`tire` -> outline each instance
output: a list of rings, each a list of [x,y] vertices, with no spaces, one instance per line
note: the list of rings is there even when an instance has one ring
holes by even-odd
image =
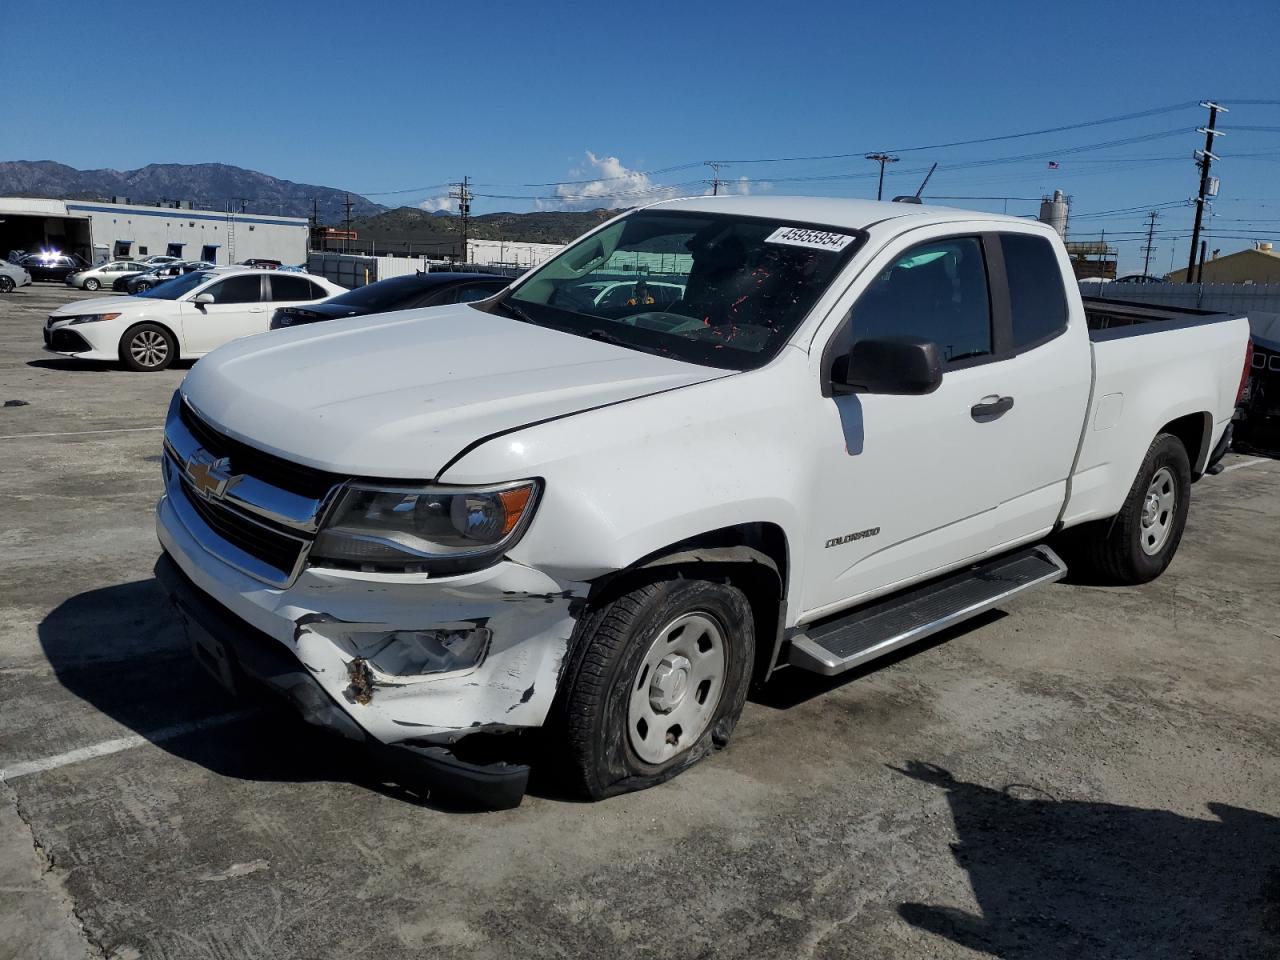
[[[1152,443],[1119,513],[1110,520],[1091,525],[1081,531],[1080,554],[1083,561],[1099,578],[1112,583],[1132,585],[1149,582],[1163,573],[1173,559],[1183,534],[1190,503],[1191,473],[1187,452],[1180,439],[1170,434],[1161,434]]]
[[[93,278],[89,278],[84,283],[84,289],[88,291],[95,291],[99,289],[101,285],[97,279]]]
[[[744,705],[754,661],[755,636],[751,608],[743,592],[725,583],[683,578],[671,571],[619,588],[611,598],[588,609],[578,623],[553,722],[567,749],[566,776],[573,791],[594,800],[662,783],[727,743]]]
[[[153,372],[165,369],[177,358],[177,344],[172,334],[163,327],[152,323],[142,323],[128,329],[121,339],[119,350],[120,361],[126,369],[142,372]]]
[[[9,275],[0,275],[0,293],[11,293],[15,288],[15,282]]]

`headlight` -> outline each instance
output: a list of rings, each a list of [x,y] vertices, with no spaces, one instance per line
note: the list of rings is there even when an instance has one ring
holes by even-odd
[[[94,322],[109,321],[117,318],[122,314],[118,313],[107,313],[101,314],[83,315],[70,318],[69,325],[75,325]]]
[[[310,558],[371,569],[417,570],[435,573],[456,573],[485,567],[519,539],[532,517],[539,492],[539,481],[531,480],[490,487],[437,487],[395,488],[352,485],[346,489],[318,536]]]

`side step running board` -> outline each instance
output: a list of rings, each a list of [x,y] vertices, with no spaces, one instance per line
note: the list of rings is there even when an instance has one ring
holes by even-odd
[[[789,661],[793,666],[827,675],[836,675],[975,616],[1028,589],[1059,580],[1067,574],[1066,565],[1048,546],[1039,545],[972,566],[959,572],[870,603],[838,618],[814,624],[792,638]]]

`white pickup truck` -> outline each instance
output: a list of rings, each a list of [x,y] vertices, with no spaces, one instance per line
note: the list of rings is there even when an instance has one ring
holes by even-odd
[[[728,741],[750,686],[785,667],[833,675],[1065,575],[1050,535],[1096,577],[1133,584],[1159,576],[1175,555],[1194,483],[1222,456],[1247,360],[1247,319],[1081,300],[1060,238],[1039,222],[911,204],[805,198],[718,197],[659,203],[613,219],[488,301],[345,320],[238,340],[197,363],[173,399],[166,426],[157,577],[184,616],[198,659],[232,689],[265,684],[312,722],[369,746],[403,783],[495,807],[520,802],[530,768],[514,759],[537,727],[540,753],[591,798],[661,782]],[[600,299],[602,283],[634,282],[633,296]],[[652,296],[659,282],[679,295]]]

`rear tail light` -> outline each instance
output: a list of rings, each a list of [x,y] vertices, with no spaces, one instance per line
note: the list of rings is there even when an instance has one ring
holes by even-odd
[[[1243,400],[1253,359],[1254,349],[1251,338],[1247,342],[1242,374],[1235,402],[1237,407]]]

